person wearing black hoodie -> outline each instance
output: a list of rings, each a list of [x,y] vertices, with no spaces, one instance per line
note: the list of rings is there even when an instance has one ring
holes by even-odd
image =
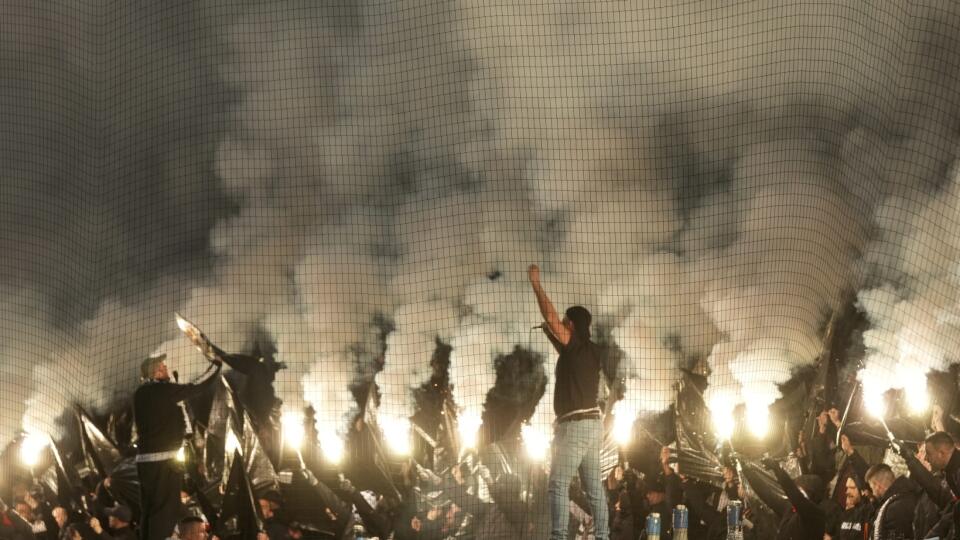
[[[866,486],[858,475],[851,475],[846,478],[845,487],[845,503],[843,511],[833,527],[826,531],[830,540],[863,540],[870,537],[872,518],[875,510],[872,505],[863,495]]]
[[[844,460],[840,467],[833,499],[839,502],[842,507],[842,511],[837,519],[827,521],[827,536],[833,540],[862,540],[869,537],[873,517],[875,509],[872,503],[866,496],[868,488],[864,478],[869,466],[864,459],[855,449],[847,435],[843,434],[840,437],[842,451],[845,455]]]
[[[915,482],[904,476],[896,477],[890,467],[884,463],[872,466],[867,472],[865,478],[875,497],[877,510],[873,525],[875,540],[890,540],[902,538],[909,539],[914,537],[913,523],[915,509],[919,500],[921,489]]]
[[[765,468],[772,472],[792,505],[792,509],[783,514],[776,538],[780,540],[820,540],[824,537],[826,518],[825,511],[820,505],[824,490],[822,479],[816,475],[802,475],[795,481],[782,469],[777,461],[771,458],[766,458],[761,461]]]

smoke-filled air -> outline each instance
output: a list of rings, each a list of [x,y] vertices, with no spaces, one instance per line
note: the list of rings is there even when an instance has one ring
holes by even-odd
[[[960,293],[958,77],[960,3],[894,2],[867,11],[859,2],[724,2],[706,10],[700,2],[499,3],[470,1],[86,2],[90,7],[0,0],[0,314],[0,437],[7,441],[22,429],[59,433],[58,416],[74,401],[96,411],[131,395],[145,357],[162,352],[183,380],[197,376],[207,365],[174,324],[175,311],[193,321],[224,350],[249,352],[258,332],[269,337],[286,368],[277,373],[276,389],[286,408],[314,407],[320,435],[344,438],[358,403],[356,389],[377,384],[381,417],[408,419],[415,411],[414,390],[431,378],[431,357],[439,343],[451,346],[449,379],[464,431],[476,430],[497,375],[494,359],[519,347],[542,356],[549,385],[527,429],[549,429],[555,350],[534,326],[543,322],[525,272],[535,262],[557,307],[587,305],[605,342],[619,348],[624,397],[615,412],[626,419],[669,409],[682,368],[709,373],[706,399],[715,412],[745,404],[747,417],[763,418],[785,382],[821,355],[828,321],[851,300],[866,317],[863,380],[868,396],[911,384],[957,360]]]

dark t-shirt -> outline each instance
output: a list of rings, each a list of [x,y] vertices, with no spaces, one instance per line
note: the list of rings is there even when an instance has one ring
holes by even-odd
[[[592,341],[579,339],[574,335],[566,346],[560,346],[560,352],[555,373],[554,408],[557,418],[573,411],[597,407],[599,379],[602,362],[598,348]]]
[[[139,454],[176,451],[182,446],[185,433],[185,418],[179,402],[191,398],[212,387],[214,382],[219,379],[220,367],[208,371],[198,382],[191,384],[176,384],[168,382],[149,382],[142,385],[134,392],[134,415],[139,439],[138,450]]]

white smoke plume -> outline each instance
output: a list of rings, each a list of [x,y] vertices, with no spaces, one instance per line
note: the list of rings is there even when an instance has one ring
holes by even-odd
[[[864,369],[860,374],[867,399],[876,407],[881,403],[880,394],[891,388],[906,388],[908,400],[919,409],[925,407],[926,375],[933,370],[943,370],[958,360],[957,353],[960,347],[960,241],[952,231],[960,221],[960,172],[954,164],[947,182],[934,196],[917,201],[902,197],[891,197],[882,206],[877,216],[883,236],[870,252],[867,259],[886,280],[877,287],[861,291],[858,299],[872,326],[864,334],[864,343],[867,350]]]
[[[897,2],[865,13],[857,4],[736,2],[708,9],[695,2],[652,7],[619,3],[547,4],[323,2],[317,5],[180,2],[176,11],[135,2],[110,17],[106,33],[94,24],[105,10],[54,10],[39,30],[29,3],[7,1],[0,40],[0,72],[14,76],[22,91],[0,94],[1,249],[4,363],[0,394],[16,401],[3,416],[4,437],[23,421],[25,395],[47,405],[27,415],[43,426],[70,400],[99,405],[132,390],[139,360],[152,351],[166,351],[185,379],[206,367],[171,322],[178,309],[227,350],[242,349],[256,327],[268,331],[289,369],[278,374],[279,395],[289,404],[313,403],[326,430],[342,430],[344,416],[355,406],[346,386],[371,380],[378,356],[386,354],[380,381],[390,415],[410,413],[409,389],[425,379],[435,338],[450,340],[456,399],[473,410],[493,384],[493,356],[520,343],[554,358],[546,341],[527,330],[541,319],[524,277],[527,264],[539,261],[557,308],[585,304],[627,354],[629,414],[664,408],[679,366],[709,357],[713,389],[761,410],[779,395],[775,386],[815,359],[822,346],[822,327],[845,292],[879,282],[890,282],[859,297],[879,330],[894,335],[867,342],[873,351],[904,336],[932,358],[951,343],[919,332],[944,327],[949,300],[957,289],[947,258],[931,259],[897,237],[905,225],[889,208],[905,208],[929,221],[906,222],[918,239],[932,222],[953,231],[955,198],[941,198],[946,168],[957,157],[955,70],[957,7]],[[22,37],[37,69],[24,71],[10,35]],[[902,305],[930,325],[903,331]],[[80,36],[96,28],[93,48],[55,36]],[[79,372],[90,397],[62,383]],[[51,85],[48,72],[64,73],[77,84]],[[63,97],[61,87],[91,88],[90,94]],[[901,245],[891,264],[869,262]],[[937,270],[917,269],[912,259],[938,261]],[[384,351],[381,320],[394,323]],[[549,390],[536,418],[550,415]]]

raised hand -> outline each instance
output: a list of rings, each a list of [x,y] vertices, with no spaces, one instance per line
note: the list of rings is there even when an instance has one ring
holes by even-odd
[[[531,264],[527,270],[528,278],[532,284],[536,284],[540,283],[540,267],[536,264]]]
[[[840,426],[841,422],[840,412],[836,408],[832,408],[827,411],[831,422],[838,427]]]
[[[846,434],[842,434],[840,438],[841,448],[845,455],[849,456],[853,454],[855,450],[854,449],[852,444],[849,438]]]

